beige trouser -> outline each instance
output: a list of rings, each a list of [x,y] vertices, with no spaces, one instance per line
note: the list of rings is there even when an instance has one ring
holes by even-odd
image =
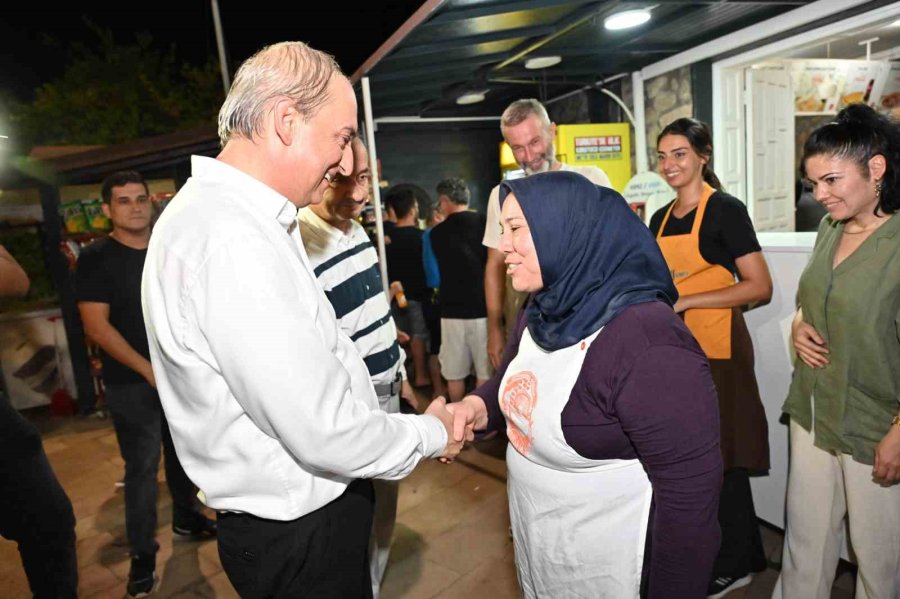
[[[773,599],[826,599],[830,597],[843,539],[843,518],[848,517],[850,543],[858,565],[855,599],[900,599],[900,485],[883,486],[872,480],[872,466],[854,461],[849,454],[836,455],[813,446],[813,435],[792,421],[790,427],[790,464],[787,495],[787,518],[782,570],[772,595]]]

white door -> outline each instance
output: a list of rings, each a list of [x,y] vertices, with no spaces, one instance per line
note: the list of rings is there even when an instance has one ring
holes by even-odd
[[[744,68],[736,68],[723,71],[721,79],[721,111],[720,115],[721,131],[715,131],[715,158],[713,167],[726,192],[746,202],[746,166],[745,109]]]
[[[784,65],[767,65],[745,69],[746,97],[748,101],[746,107],[747,189],[745,198],[756,231],[794,231],[795,190],[794,155],[794,111],[790,72]]]

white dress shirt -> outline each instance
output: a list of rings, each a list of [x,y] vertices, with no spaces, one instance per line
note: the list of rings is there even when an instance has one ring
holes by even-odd
[[[247,512],[267,519],[292,520],[316,510],[341,495],[352,478],[402,478],[423,458],[440,456],[448,439],[441,421],[431,416],[388,414],[380,411],[366,367],[349,338],[339,330],[334,313],[313,273],[295,225],[296,209],[286,198],[254,178],[216,159],[192,157],[192,176],[157,221],[150,243],[143,274],[142,297],[154,375],[179,458],[207,505],[214,509]]]

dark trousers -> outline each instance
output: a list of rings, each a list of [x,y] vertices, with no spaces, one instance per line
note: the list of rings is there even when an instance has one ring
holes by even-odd
[[[742,468],[732,468],[725,471],[720,498],[718,517],[721,530],[721,545],[713,569],[713,580],[721,576],[742,577],[752,572],[759,572],[765,570],[767,565],[758,522],[755,512],[749,478],[747,470]]]
[[[292,521],[269,520],[243,513],[220,512],[218,516],[218,549],[222,566],[232,584],[243,599],[371,599],[372,592],[368,562],[369,537],[372,527],[374,496],[372,483],[368,480],[357,480],[350,484],[341,496],[318,510]]]
[[[122,456],[125,462],[125,494],[126,528],[132,554],[153,555],[156,551],[155,532],[157,525],[157,477],[161,443],[163,448],[166,478],[173,504],[173,524],[191,528],[200,516],[200,506],[196,496],[196,489],[185,473],[176,455],[166,420],[156,390],[146,383],[124,385],[106,385],[106,399]]]
[[[78,576],[75,543],[75,519],[70,501],[54,474],[41,444],[39,433],[8,404],[6,398],[0,394],[0,418],[15,419],[15,427],[20,431],[29,430],[29,435],[13,435],[14,441],[5,438],[4,455],[0,456],[0,536],[16,542],[32,593],[36,599],[67,599],[77,597]]]

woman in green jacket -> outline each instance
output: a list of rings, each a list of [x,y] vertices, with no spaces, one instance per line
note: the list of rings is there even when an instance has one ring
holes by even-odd
[[[817,129],[804,144],[803,173],[814,189],[816,200],[829,211],[820,224],[813,254],[799,282],[799,309],[792,325],[792,342],[799,358],[784,409],[791,416],[790,433],[791,451],[787,498],[787,519],[782,572],[772,597],[829,597],[841,548],[844,517],[848,519],[851,544],[858,563],[856,598],[900,598],[900,459],[900,255],[900,218],[892,218],[900,206],[900,129],[866,105],[853,105],[841,111],[836,120]]]

